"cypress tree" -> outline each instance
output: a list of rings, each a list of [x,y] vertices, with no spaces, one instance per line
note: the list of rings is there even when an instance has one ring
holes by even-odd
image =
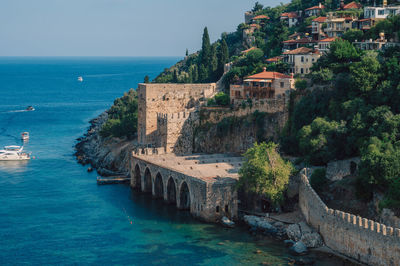
[[[147,74],[144,78],[144,83],[150,83],[149,78],[149,77]]]
[[[216,72],[218,68],[218,64],[217,51],[216,44],[213,44],[211,50],[211,61],[209,67],[209,75],[208,80],[209,82],[211,78],[212,79],[216,78],[217,74]]]
[[[224,65],[228,62],[229,58],[229,51],[228,46],[225,40],[225,38],[223,38],[221,42],[221,44],[219,48],[218,59],[218,75],[221,76],[224,72]]]
[[[186,56],[190,55],[189,54],[188,49],[186,49]]]
[[[209,75],[208,74],[208,68],[203,64],[201,64],[198,73],[199,71],[198,77],[198,81],[201,82],[205,82],[207,80]]]
[[[211,47],[210,40],[207,27],[205,27],[204,30],[202,40],[202,49],[200,59],[200,65],[205,65],[203,66],[207,67],[210,65],[211,61]]]
[[[174,71],[173,77],[173,81],[171,82],[175,83],[178,83],[178,74],[176,68]]]

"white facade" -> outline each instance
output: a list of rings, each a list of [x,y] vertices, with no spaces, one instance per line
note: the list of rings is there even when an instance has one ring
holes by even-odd
[[[396,15],[400,14],[400,6],[388,6],[384,7],[365,7],[364,10],[364,18],[376,18],[385,19],[390,15]]]

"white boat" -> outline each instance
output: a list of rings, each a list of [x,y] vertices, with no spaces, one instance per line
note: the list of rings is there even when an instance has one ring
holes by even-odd
[[[21,139],[24,141],[28,141],[29,139],[29,132],[23,132],[21,135]]]
[[[23,146],[6,146],[5,145],[4,150],[0,150],[0,161],[15,161],[30,160],[30,154],[25,152],[23,152]]]
[[[24,110],[29,111],[35,111],[35,108],[33,106],[29,106]]]
[[[83,77],[81,75],[79,78],[78,76],[78,81],[83,82]]]

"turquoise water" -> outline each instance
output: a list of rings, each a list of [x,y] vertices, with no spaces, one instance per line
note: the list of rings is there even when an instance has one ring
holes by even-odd
[[[152,264],[175,265],[241,265],[245,264],[254,265],[265,261],[274,265],[286,265],[289,257],[281,242],[270,240],[257,241],[243,229],[226,229],[216,225],[202,223],[191,218],[187,212],[181,212],[150,197],[132,192],[127,185],[96,186],[96,173],[87,173],[85,168],[77,164],[73,156],[75,140],[83,134],[88,126],[88,121],[110,107],[114,99],[140,82],[146,74],[155,77],[160,71],[176,62],[179,58],[0,58],[0,146],[20,144],[19,136],[22,131],[29,131],[31,136],[29,143],[25,147],[37,158],[26,163],[0,162],[0,265],[31,264],[35,265],[52,264],[139,265]],[[35,106],[36,112],[21,112],[28,105]],[[319,265],[335,265],[334,260],[319,261]],[[77,81],[78,75],[85,79],[82,83]],[[262,254],[254,254],[257,249],[261,250]]]

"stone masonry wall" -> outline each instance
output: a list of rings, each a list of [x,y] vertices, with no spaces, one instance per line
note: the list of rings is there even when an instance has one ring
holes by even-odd
[[[299,202],[301,210],[308,223],[317,229],[322,236],[326,245],[336,251],[370,265],[399,265],[400,259],[400,229],[389,227],[379,223],[351,214],[336,210],[330,209],[324,204],[320,198],[312,188],[309,183],[306,170],[302,170],[301,179],[299,190]]]
[[[216,91],[217,87],[215,83],[203,84],[139,84],[137,91],[138,95],[138,143],[144,145],[154,145],[157,143],[161,142],[156,132],[157,130],[158,113],[175,113],[184,112],[192,108],[199,107],[201,101],[213,95]]]
[[[326,173],[326,177],[330,180],[334,181],[343,179],[346,176],[353,174],[357,171],[358,165],[360,163],[360,159],[359,157],[355,157],[349,159],[337,161],[333,161],[328,163]]]
[[[202,119],[201,123],[216,123],[220,122],[224,118],[233,116],[240,117],[250,115],[256,111],[268,113],[272,113],[287,112],[287,102],[285,97],[278,97],[273,99],[268,99],[257,101],[253,101],[252,106],[247,106],[243,108],[239,105],[232,110],[228,107],[202,107],[200,111],[200,118]]]

